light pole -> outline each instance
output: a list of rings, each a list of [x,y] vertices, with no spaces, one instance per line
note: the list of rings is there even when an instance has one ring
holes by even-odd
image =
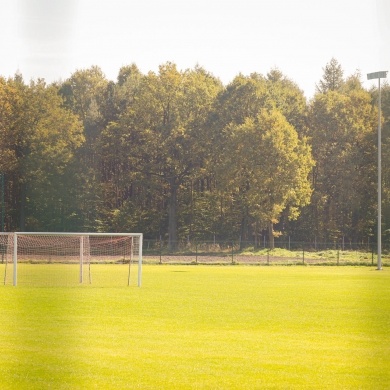
[[[377,233],[377,243],[378,247],[377,252],[377,269],[380,270],[382,269],[381,253],[382,246],[381,239],[382,238],[381,219],[382,212],[381,211],[382,200],[381,198],[382,188],[381,184],[382,180],[381,175],[381,89],[380,78],[387,78],[387,71],[381,71],[367,74],[367,79],[370,80],[374,79],[378,79],[378,88],[379,92],[378,107],[378,210]]]

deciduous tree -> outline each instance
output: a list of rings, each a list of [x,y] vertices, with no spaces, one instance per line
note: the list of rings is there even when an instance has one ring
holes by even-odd
[[[8,181],[12,187],[12,202],[9,212],[19,217],[14,219],[13,228],[17,227],[21,230],[34,230],[46,225],[44,221],[53,217],[55,213],[59,214],[64,210],[59,210],[61,201],[67,192],[67,188],[62,184],[61,180],[77,149],[83,143],[82,127],[77,117],[68,110],[63,107],[63,102],[55,86],[47,86],[43,80],[33,81],[27,86],[18,74],[14,79],[9,79],[7,83],[8,93],[6,97],[9,112],[5,129],[9,153],[13,158],[12,166],[8,168]],[[49,212],[51,217],[46,218]]]
[[[368,93],[361,88],[345,88],[345,92],[330,90],[325,93],[317,94],[310,107],[310,119],[311,141],[316,164],[313,174],[313,220],[317,223],[312,228],[312,232],[328,241],[338,240],[343,236],[356,240],[360,238],[363,231],[367,234],[372,224],[372,198],[375,198],[375,146],[374,135],[376,119],[375,109],[371,104],[371,99]]]
[[[297,218],[299,214],[299,208],[309,203],[311,193],[310,182],[308,177],[313,165],[310,149],[305,140],[300,140],[294,128],[278,110],[274,109],[270,111],[262,109],[255,119],[249,118],[241,125],[232,125],[231,154],[228,171],[233,180],[235,186],[242,189],[241,192],[250,215],[254,216],[265,226],[269,229],[270,245],[272,249],[274,245],[273,236],[274,238],[273,224],[278,222],[282,212],[289,206],[289,217],[293,219]]]

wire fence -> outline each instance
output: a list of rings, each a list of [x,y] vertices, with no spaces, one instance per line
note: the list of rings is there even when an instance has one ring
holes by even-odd
[[[289,240],[279,240],[275,242],[275,248],[271,249],[262,243],[244,242],[239,240],[209,241],[185,241],[169,245],[168,241],[160,240],[143,239],[143,262],[147,264],[194,264],[227,265],[231,264],[264,265],[356,265],[377,266],[377,250],[376,243],[368,243],[334,242],[330,243],[308,242],[301,242]],[[390,266],[390,243],[383,243],[381,261],[383,267]],[[5,263],[5,245],[0,244],[0,263]]]
[[[225,241],[179,242],[174,245],[162,240],[149,240],[145,239],[143,247],[143,263],[158,264],[194,264],[227,265],[232,264],[265,265],[354,265],[377,266],[377,257],[376,248],[373,244],[361,243],[327,243],[284,241],[277,242],[274,249],[272,249],[249,242],[235,241]],[[390,254],[389,247],[384,245],[382,249],[382,266],[390,266]]]

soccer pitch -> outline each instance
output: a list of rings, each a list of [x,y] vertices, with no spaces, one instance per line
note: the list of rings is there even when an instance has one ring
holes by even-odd
[[[0,309],[0,372],[2,389],[297,389],[390,389],[390,268],[379,271],[369,267],[273,266],[192,266],[145,265],[143,269],[143,287],[85,285],[72,287],[54,287],[2,286]],[[107,279],[115,275],[117,265],[105,265]],[[35,265],[43,268],[51,265]]]

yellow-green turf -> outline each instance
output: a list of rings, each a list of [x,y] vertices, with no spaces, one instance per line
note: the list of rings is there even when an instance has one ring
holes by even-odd
[[[386,389],[390,388],[390,268],[379,271],[369,267],[322,267],[190,266],[146,265],[143,269],[143,284],[141,288],[114,283],[120,265],[105,265],[104,271],[108,282],[103,286],[97,284],[69,287],[0,286],[0,389]],[[50,265],[30,265],[42,270]]]

